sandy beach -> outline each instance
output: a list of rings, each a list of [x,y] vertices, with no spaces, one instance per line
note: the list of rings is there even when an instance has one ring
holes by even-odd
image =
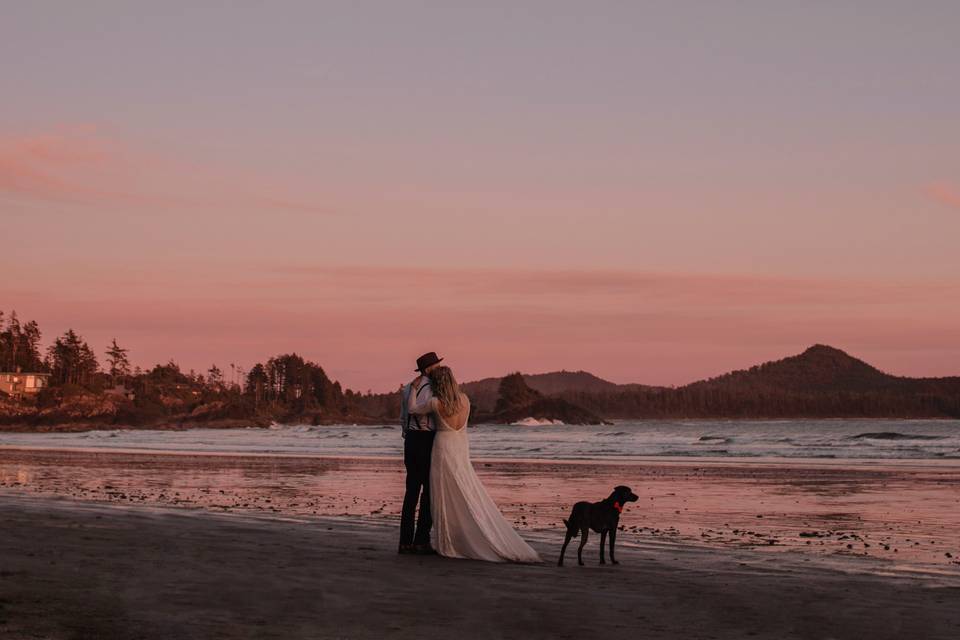
[[[792,558],[752,555],[745,550],[718,554],[703,548],[662,546],[622,550],[620,566],[512,566],[395,555],[395,531],[390,526],[329,518],[288,521],[261,516],[237,516],[169,508],[130,507],[19,495],[6,490],[0,503],[5,535],[0,558],[0,633],[5,638],[143,638],[412,638],[445,637],[514,638],[648,637],[655,638],[955,638],[960,628],[960,584],[914,576],[885,577],[826,568]],[[534,546],[548,556],[552,546],[535,539]]]
[[[749,460],[663,459],[635,462],[475,459],[475,468],[506,517],[525,535],[561,540],[561,523],[575,500],[605,498],[615,484],[629,484],[641,498],[625,510],[619,542],[622,546],[675,543],[705,546],[719,550],[748,549],[765,554],[795,553],[827,562],[853,557],[865,571],[960,574],[960,466],[950,461]],[[338,517],[397,527],[403,488],[403,466],[397,458],[227,454],[0,447],[0,488],[116,504],[170,506],[227,513],[292,517]]]
[[[958,495],[954,467],[847,469],[825,466],[661,462],[626,465],[477,461],[477,467],[495,499],[547,562],[538,566],[513,566],[396,555],[396,516],[402,475],[396,460],[26,450],[0,449],[0,506],[4,535],[0,561],[0,635],[5,638],[209,638],[523,637],[578,638],[585,636],[676,638],[955,638],[960,630],[960,573],[956,564],[957,510],[943,510]],[[596,565],[596,539],[585,549],[586,566],[554,567],[560,536],[555,524],[572,496],[593,497],[617,476],[632,481],[642,500],[624,512],[618,567]]]

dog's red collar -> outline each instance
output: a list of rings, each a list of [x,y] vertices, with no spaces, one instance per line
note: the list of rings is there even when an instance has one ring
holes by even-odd
[[[613,506],[615,510],[619,513],[622,513],[623,508],[619,502],[614,502]]]

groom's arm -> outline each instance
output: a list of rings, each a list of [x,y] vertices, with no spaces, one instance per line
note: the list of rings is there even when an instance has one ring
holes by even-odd
[[[409,415],[407,398],[408,398],[411,387],[409,383],[402,387],[400,394],[401,395],[400,408],[400,418],[402,433],[402,437],[406,437],[409,426]]]

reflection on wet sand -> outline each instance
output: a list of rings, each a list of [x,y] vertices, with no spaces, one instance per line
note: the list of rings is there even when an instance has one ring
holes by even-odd
[[[767,552],[792,551],[821,556],[862,556],[873,560],[863,566],[879,570],[906,569],[955,573],[960,569],[960,466],[842,467],[783,461],[775,464],[665,461],[596,465],[583,462],[508,461],[480,460],[475,463],[483,481],[508,518],[527,535],[560,540],[559,524],[575,500],[601,500],[615,484],[629,484],[642,499],[624,512],[621,544],[694,543],[720,548],[733,546]],[[286,517],[343,516],[365,520],[398,520],[403,478],[401,462],[394,459],[246,456],[0,449],[0,486],[17,490],[124,504],[171,505],[227,512],[260,513]]]

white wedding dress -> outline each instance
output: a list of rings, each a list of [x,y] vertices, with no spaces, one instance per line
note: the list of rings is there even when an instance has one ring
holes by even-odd
[[[454,429],[444,421],[438,412],[434,411],[437,429],[432,451],[430,478],[431,507],[435,534],[435,547],[441,556],[499,562],[537,563],[542,561],[537,552],[526,543],[506,520],[483,486],[471,463],[466,422],[460,429]],[[431,399],[432,408],[436,408],[436,401]]]

